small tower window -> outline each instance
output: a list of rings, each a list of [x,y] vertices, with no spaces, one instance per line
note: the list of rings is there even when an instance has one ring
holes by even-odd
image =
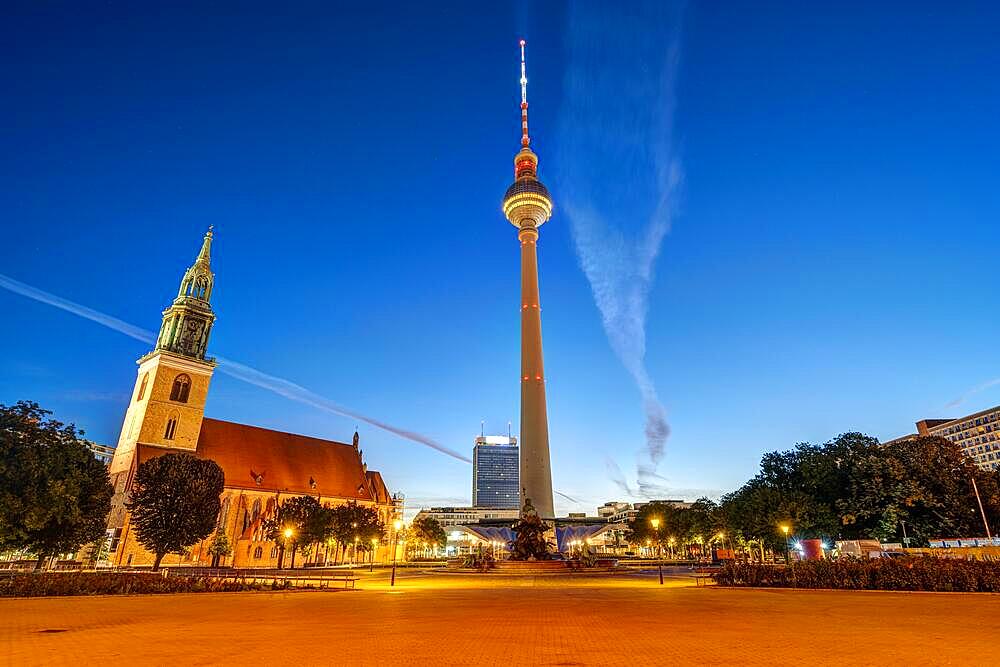
[[[136,400],[137,402],[143,400],[148,381],[148,372],[143,375],[140,385]]]
[[[166,426],[164,436],[164,440],[173,440],[175,433],[178,420],[178,416],[171,416],[168,420]]]
[[[170,400],[184,403],[188,402],[190,386],[190,377],[184,373],[176,377],[173,384],[170,396]]]

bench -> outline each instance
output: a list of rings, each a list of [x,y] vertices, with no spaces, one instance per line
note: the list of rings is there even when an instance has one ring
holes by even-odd
[[[716,568],[708,568],[702,567],[700,568],[695,568],[692,575],[695,580],[696,586],[704,586],[708,584],[710,579],[712,579],[713,575],[717,570]]]

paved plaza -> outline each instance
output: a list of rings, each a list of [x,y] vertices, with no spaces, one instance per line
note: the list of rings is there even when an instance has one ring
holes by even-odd
[[[994,664],[995,639],[1000,635],[1000,597],[994,595],[725,589],[693,586],[690,578],[672,571],[661,588],[654,574],[601,577],[568,576],[540,578],[404,572],[390,590],[384,573],[366,574],[357,591],[321,591],[27,599],[0,599],[0,642],[6,664],[27,665],[43,664],[450,665],[647,665],[910,664]]]

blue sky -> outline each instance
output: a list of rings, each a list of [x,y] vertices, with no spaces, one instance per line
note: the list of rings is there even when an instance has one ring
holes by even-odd
[[[918,418],[964,414],[1000,402],[1000,385],[973,395],[958,407],[944,407],[971,388],[1000,376],[992,249],[1000,240],[996,175],[1000,170],[1000,55],[992,29],[1000,18],[990,3],[940,7],[911,3],[817,7],[796,3],[693,4],[657,14],[645,34],[632,17],[540,1],[535,3],[212,5],[135,6],[130,3],[15,4],[0,27],[3,131],[0,135],[0,273],[153,330],[210,223],[217,231],[214,353],[289,379],[344,405],[469,453],[481,419],[498,434],[518,418],[518,248],[514,230],[498,211],[519,139],[516,39],[527,37],[533,146],[558,208],[538,244],[554,486],[585,503],[557,500],[557,509],[581,511],[622,495],[606,471],[610,459],[631,479],[644,441],[644,413],[637,387],[610,346],[574,244],[568,196],[599,169],[609,225],[627,237],[642,235],[648,199],[627,200],[637,176],[614,161],[565,151],[581,110],[568,73],[581,68],[581,39],[598,55],[607,39],[609,58],[585,64],[604,83],[590,105],[626,120],[635,109],[607,96],[608,84],[634,93],[661,55],[637,63],[614,45],[636,42],[678,49],[670,110],[652,97],[643,114],[668,126],[681,174],[648,296],[645,362],[673,429],[658,471],[678,496],[727,491],[753,474],[762,452],[857,429],[882,438],[909,432]],[[135,375],[134,362],[149,346],[48,306],[0,290],[0,403],[33,398],[101,442],[115,442]],[[472,476],[468,464],[364,425],[361,439],[370,465],[417,503],[468,503]],[[209,416],[348,441],[356,423],[217,374],[207,408]]]

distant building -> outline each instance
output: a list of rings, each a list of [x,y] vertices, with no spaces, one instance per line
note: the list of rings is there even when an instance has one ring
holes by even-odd
[[[106,466],[110,465],[115,453],[115,448],[110,446],[99,444],[85,439],[84,442],[95,458]]]
[[[610,501],[597,508],[597,513],[599,517],[607,518],[631,508],[631,504],[626,502],[616,501]]]
[[[519,452],[516,438],[508,436],[483,436],[475,438],[473,454],[473,474],[472,505],[478,508],[496,508],[519,509],[520,480],[519,473]]]
[[[425,518],[434,518],[446,529],[454,526],[476,524],[483,520],[516,520],[519,516],[519,510],[515,508],[454,507],[434,507],[427,509],[422,509],[414,516],[414,521]]]
[[[609,502],[598,508],[598,512],[599,516],[604,517],[608,523],[630,523],[635,519],[641,508],[650,503],[656,503],[666,505],[670,505],[680,509],[688,509],[694,504],[692,503],[677,499],[669,499],[665,500],[652,500],[647,502],[639,503]]]
[[[987,470],[1000,470],[1000,405],[986,410],[962,417],[951,419],[926,419],[916,422],[917,433],[907,435],[886,442],[885,444],[903,441],[920,436],[936,436],[943,437],[959,445],[965,454],[971,458],[980,468]]]

